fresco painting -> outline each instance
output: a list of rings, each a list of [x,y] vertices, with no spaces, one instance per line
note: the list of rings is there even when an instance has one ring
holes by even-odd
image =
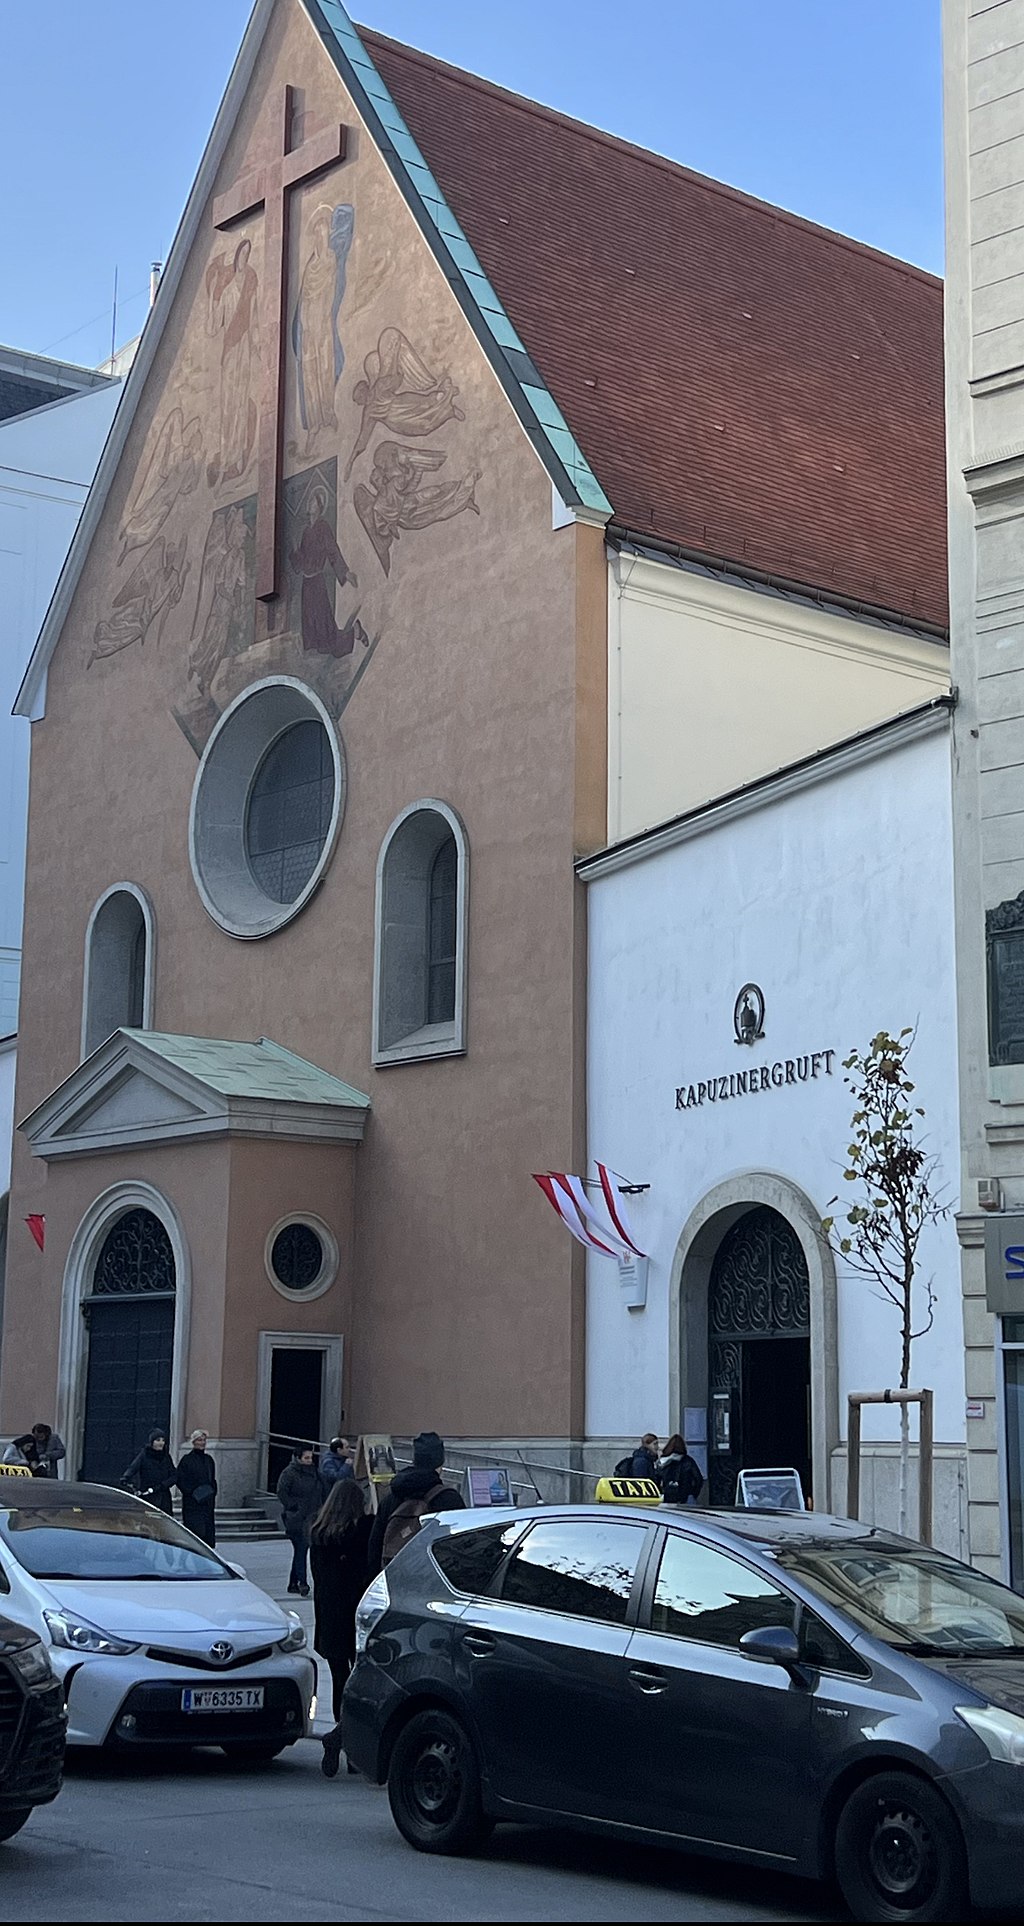
[[[275,572],[270,593],[261,588],[260,500],[268,479],[255,462],[261,405],[267,405],[259,320],[260,283],[247,233],[227,252],[216,228],[169,410],[151,426],[119,531],[118,567],[138,557],[93,631],[89,664],[160,637],[171,620],[178,666],[171,714],[198,756],[224,710],[245,687],[269,674],[291,674],[313,687],[336,719],[351,699],[388,628],[388,607],[407,537],[468,512],[476,517],[482,471],[467,454],[465,431],[446,447],[445,428],[461,429],[467,417],[453,376],[393,321],[383,326],[373,310],[393,281],[388,250],[381,245],[368,257],[362,289],[350,270],[359,231],[355,199],[328,203],[321,190],[308,195],[296,241],[282,383],[275,390],[282,447],[286,409],[296,426],[279,489]],[[216,500],[206,527],[197,575],[186,554],[197,486],[204,474]],[[354,371],[345,358],[359,314]]]
[[[354,207],[344,203],[333,208],[321,203],[314,211],[310,225],[311,250],[303,266],[298,298],[292,318],[291,340],[295,358],[300,418],[306,433],[305,454],[309,459],[320,431],[338,429],[334,392],[346,362],[339,328],[339,315],[346,285],[346,269],[354,231]]]
[[[219,392],[219,442],[206,471],[210,487],[243,477],[255,446],[258,415],[254,397],[255,365],[261,360],[258,277],[251,265],[252,242],[247,236],[238,243],[232,254],[220,253],[211,263],[206,274],[207,332],[220,343]]]

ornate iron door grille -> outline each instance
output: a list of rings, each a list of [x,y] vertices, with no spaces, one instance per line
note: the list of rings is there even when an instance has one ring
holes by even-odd
[[[97,1257],[90,1294],[81,1305],[89,1335],[81,1477],[115,1485],[153,1426],[169,1427],[170,1413],[176,1284],[173,1250],[163,1224],[152,1212],[140,1207],[121,1216],[108,1233]]]
[[[710,1396],[728,1395],[731,1416],[729,1452],[714,1452],[714,1412],[709,1413],[709,1483],[712,1503],[732,1504],[737,1473],[742,1463],[742,1350],[744,1343],[779,1337],[807,1337],[810,1319],[808,1270],[800,1243],[787,1220],[769,1207],[758,1207],[745,1213],[724,1236],[712,1265],[708,1310]]]

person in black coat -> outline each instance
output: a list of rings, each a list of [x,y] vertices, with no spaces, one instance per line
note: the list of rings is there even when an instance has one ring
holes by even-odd
[[[172,1490],[177,1480],[177,1471],[171,1454],[167,1449],[165,1428],[155,1427],[150,1431],[147,1445],[138,1453],[123,1475],[121,1483],[137,1492],[139,1496],[156,1506],[168,1515],[172,1515]]]
[[[308,1596],[307,1561],[310,1527],[323,1502],[324,1490],[319,1473],[314,1463],[312,1446],[298,1445],[289,1464],[282,1471],[277,1484],[277,1495],[281,1503],[283,1528],[292,1545],[292,1561],[287,1592]]]
[[[214,1461],[207,1451],[207,1433],[200,1428],[191,1433],[191,1450],[182,1457],[177,1469],[177,1483],[182,1495],[182,1524],[213,1549],[216,1541],[215,1510],[217,1487]]]
[[[340,1726],[342,1691],[355,1658],[355,1611],[368,1582],[367,1559],[371,1521],[366,1514],[363,1493],[353,1479],[335,1481],[310,1528],[309,1556],[313,1582],[314,1612],[314,1648],[326,1661],[331,1672],[334,1731],[324,1739],[324,1776],[333,1777],[337,1771],[340,1752]]]
[[[394,1475],[372,1523],[369,1548],[369,1576],[375,1576],[382,1568],[385,1537],[389,1520],[397,1507],[409,1501],[419,1503],[430,1496],[430,1510],[442,1510],[466,1507],[459,1492],[443,1483],[444,1442],[436,1432],[423,1432],[413,1439],[413,1464]]]
[[[666,1443],[664,1454],[659,1459],[656,1474],[666,1502],[681,1504],[694,1504],[704,1485],[704,1474],[695,1458],[689,1453],[686,1443],[680,1434],[673,1434]]]

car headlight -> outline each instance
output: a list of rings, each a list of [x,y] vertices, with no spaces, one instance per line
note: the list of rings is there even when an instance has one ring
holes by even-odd
[[[26,1684],[32,1686],[49,1681],[53,1676],[52,1670],[46,1650],[41,1640],[35,1638],[32,1642],[6,1652],[5,1656],[10,1664],[17,1670]]]
[[[285,1637],[278,1641],[278,1649],[283,1652],[289,1653],[301,1650],[306,1645],[306,1632],[301,1620],[293,1610],[287,1613],[289,1629]]]
[[[1000,1707],[989,1705],[985,1706],[957,1706],[955,1710],[958,1717],[982,1740],[993,1760],[1024,1767],[1024,1718]]]
[[[56,1646],[84,1653],[107,1655],[125,1655],[138,1649],[137,1643],[127,1642],[109,1634],[68,1612],[47,1610],[43,1613],[51,1642]]]
[[[355,1618],[355,1645],[357,1654],[363,1653],[366,1649],[368,1639],[379,1621],[390,1606],[390,1593],[385,1574],[381,1572],[371,1582],[357,1608]]]

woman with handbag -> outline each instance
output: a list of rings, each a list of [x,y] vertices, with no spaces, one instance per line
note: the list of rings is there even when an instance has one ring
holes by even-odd
[[[213,1549],[216,1541],[215,1520],[215,1504],[217,1489],[214,1461],[207,1451],[207,1433],[199,1427],[191,1433],[191,1449],[182,1458],[177,1468],[176,1481],[182,1496],[182,1524]]]

